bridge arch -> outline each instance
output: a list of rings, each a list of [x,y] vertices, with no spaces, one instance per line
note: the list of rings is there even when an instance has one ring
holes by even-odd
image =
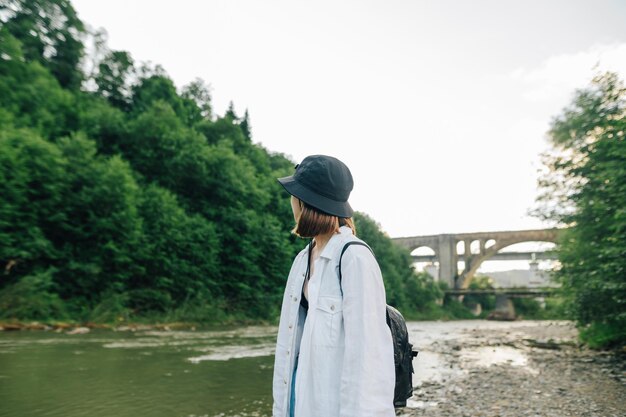
[[[411,251],[411,255],[416,256],[436,256],[436,249],[426,245],[422,245],[422,246],[417,247]]]
[[[456,253],[459,254],[465,254],[466,250],[466,245],[464,241],[458,241],[456,244]]]
[[[416,248],[411,252],[411,256],[412,256],[417,270],[422,270],[428,273],[437,279],[436,272],[439,268],[439,262],[437,253],[436,249],[427,245],[423,245]]]
[[[543,242],[556,243],[556,236],[547,236],[540,239],[507,239],[495,240],[495,243],[487,248],[486,246],[482,253],[470,255],[469,259],[466,258],[464,271],[458,276],[458,288],[464,289],[468,288],[471,281],[482,264],[484,262],[502,250],[509,247],[520,243],[535,242]]]

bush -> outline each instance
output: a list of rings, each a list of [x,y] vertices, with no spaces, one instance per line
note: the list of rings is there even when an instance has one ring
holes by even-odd
[[[54,284],[52,279],[53,269],[52,269],[22,277],[18,282],[4,288],[0,293],[0,316],[3,318],[11,318],[39,320],[46,321],[67,319],[67,313],[63,302],[54,291]]]
[[[420,312],[424,312],[429,310],[436,305],[437,300],[441,300],[443,298],[444,294],[443,290],[438,286],[431,275],[425,272],[413,273],[407,280],[404,286],[407,298],[407,303],[410,308]]]
[[[226,308],[223,302],[213,298],[207,294],[200,294],[183,302],[181,305],[170,311],[163,316],[163,320],[169,322],[190,322],[207,324],[216,323],[224,323],[230,319],[225,312]]]
[[[626,328],[611,322],[594,322],[584,327],[580,328],[580,339],[592,348],[602,348],[619,347],[626,338]]]
[[[463,299],[463,304],[469,308],[473,308],[478,304],[480,304],[484,313],[495,309],[495,295],[485,294],[468,294]],[[490,277],[476,275],[467,288],[471,290],[485,290],[494,288],[493,281]]]
[[[563,299],[559,297],[549,297],[545,299],[545,306],[542,307],[538,299],[534,298],[513,298],[513,302],[516,313],[525,319],[536,320],[561,320],[570,319],[565,310],[565,304]]]
[[[522,298],[516,297],[512,299],[516,314],[526,319],[535,319],[540,317],[543,310],[538,300],[534,298]]]
[[[456,300],[454,296],[446,296],[444,300],[444,310],[450,315],[445,318],[456,319],[474,319],[476,318],[470,310],[460,301]]]
[[[154,289],[136,289],[128,292],[128,305],[136,315],[140,315],[152,312],[166,312],[172,305],[172,299],[168,293]]]
[[[128,294],[122,293],[108,292],[102,296],[101,300],[91,312],[89,316],[90,321],[101,323],[111,323],[123,321],[128,321],[131,317],[132,311],[127,306],[129,297]]]

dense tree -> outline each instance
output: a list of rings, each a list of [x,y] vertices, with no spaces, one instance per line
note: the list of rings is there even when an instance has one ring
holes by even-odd
[[[129,165],[118,156],[108,157],[97,156],[95,143],[79,135],[59,140],[59,148],[67,161],[68,167],[65,180],[70,194],[66,199],[64,208],[67,218],[65,222],[54,225],[60,229],[54,237],[55,246],[61,248],[61,255],[57,262],[62,269],[59,277],[60,293],[65,298],[84,299],[89,306],[106,290],[123,288],[132,277],[145,272],[144,266],[136,263],[133,255],[138,249],[141,237],[141,218],[138,211],[139,188]]]
[[[15,130],[5,127],[0,133],[0,220],[0,256],[3,275],[0,285],[4,286],[17,282],[20,277],[46,270],[49,265],[59,258],[59,251],[51,241],[48,230],[51,225],[64,224],[67,220],[64,208],[64,198],[68,193],[65,178],[68,163],[57,146],[44,140],[35,133],[26,129]]]
[[[75,100],[74,95],[61,87],[57,79],[44,67],[37,61],[29,61],[24,54],[22,41],[11,34],[3,26],[0,30],[0,105],[6,112],[11,114],[14,125],[38,130],[44,137],[52,139],[68,133],[75,124],[75,115],[73,111]]]
[[[107,99],[112,105],[124,111],[128,110],[132,91],[131,90],[132,77],[135,71],[134,66],[134,61],[128,52],[122,51],[110,51],[106,56],[99,64],[97,73],[94,80],[97,86],[97,92]]]
[[[134,114],[138,115],[148,110],[157,102],[163,102],[170,106],[178,117],[183,121],[188,119],[186,109],[183,100],[177,92],[174,83],[170,78],[163,74],[156,74],[145,78],[141,78],[138,83],[133,88],[132,104],[131,107]]]
[[[240,119],[232,103],[222,117],[213,113],[208,85],[198,79],[179,90],[161,67],[135,63],[128,52],[108,50],[101,32],[94,35],[98,47],[88,75],[82,73],[79,66],[83,51],[84,28],[68,0],[0,0],[0,231],[0,316],[27,319],[68,318],[105,321],[150,317],[205,321],[233,319],[276,320],[286,277],[295,254],[306,244],[290,233],[293,223],[288,195],[275,180],[293,173],[295,162],[252,142],[249,111]],[[362,215],[357,224],[377,253],[384,274],[390,303],[405,309],[421,309],[439,295],[432,281],[411,271],[409,254],[393,245],[372,220]]]
[[[189,120],[191,123],[198,122],[202,120],[211,120],[213,115],[212,110],[210,91],[209,87],[203,80],[199,78],[183,87],[181,95],[188,109],[188,113],[190,116]]]
[[[545,191],[542,197],[544,215],[569,227],[562,236],[558,249],[561,267],[557,274],[566,294],[570,312],[582,327],[582,336],[593,345],[606,345],[626,342],[626,189],[626,88],[614,73],[608,73],[595,78],[591,86],[576,92],[572,103],[553,121],[550,133],[555,152],[546,159],[551,172],[541,181]]]
[[[142,192],[139,208],[143,221],[142,226],[143,230],[142,241],[138,258],[145,268],[145,273],[134,276],[129,286],[137,291],[156,291],[168,295],[168,299],[171,303],[178,304],[195,297],[204,297],[218,300],[221,296],[218,256],[220,244],[214,224],[199,215],[189,215],[183,208],[174,194],[152,183]],[[151,310],[149,305],[136,305],[138,309]]]
[[[52,267],[55,271],[51,275],[57,292],[61,297],[88,308],[103,290],[123,286],[130,277],[143,271],[131,257],[137,248],[141,223],[137,213],[136,200],[138,189],[128,165],[118,157],[108,158],[96,157],[94,143],[79,136],[59,140],[57,144],[50,143],[26,130],[5,131],[0,137],[2,190],[3,197],[1,208],[0,233],[3,238],[0,245],[0,257],[5,263],[4,286],[17,282],[23,276],[40,273]]]
[[[83,77],[79,67],[84,48],[80,36],[86,31],[70,2],[66,0],[0,0],[0,17],[6,30],[22,42],[22,50],[26,59],[32,62],[38,62],[48,69],[63,87],[73,89],[79,89]]]
[[[241,129],[245,137],[249,140],[251,140],[252,136],[251,131],[249,113],[247,108],[244,114],[244,116],[240,124]]]
[[[122,154],[124,150],[125,140],[128,136],[128,118],[126,113],[118,108],[110,105],[106,99],[97,95],[85,94],[77,94],[76,100],[78,111],[77,120],[78,129],[96,142],[99,153],[109,155]]]

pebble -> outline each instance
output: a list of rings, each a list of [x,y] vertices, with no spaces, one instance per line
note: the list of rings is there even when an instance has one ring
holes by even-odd
[[[448,340],[429,347],[433,353],[439,354],[449,362],[446,366],[467,371],[440,383],[423,381],[418,390],[415,390],[413,399],[426,405],[421,407],[398,409],[396,415],[408,417],[426,416],[439,417],[521,417],[564,417],[568,416],[585,417],[626,417],[626,355],[621,354],[591,351],[580,346],[577,341],[577,334],[574,326],[567,322],[545,322],[540,325],[516,328],[514,335],[510,330],[472,329],[471,339]],[[462,350],[474,348],[483,346],[504,346],[521,350],[529,359],[525,367],[506,362],[486,367],[474,365],[461,358]],[[522,339],[549,341],[549,347],[543,348],[527,343],[521,343]]]

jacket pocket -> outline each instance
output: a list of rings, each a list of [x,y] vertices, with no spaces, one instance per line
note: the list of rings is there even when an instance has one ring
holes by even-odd
[[[313,339],[312,344],[318,346],[326,346],[331,347],[343,345],[341,338],[343,324],[342,305],[342,297],[319,296],[315,312],[317,316],[315,322],[315,326],[313,330]]]

